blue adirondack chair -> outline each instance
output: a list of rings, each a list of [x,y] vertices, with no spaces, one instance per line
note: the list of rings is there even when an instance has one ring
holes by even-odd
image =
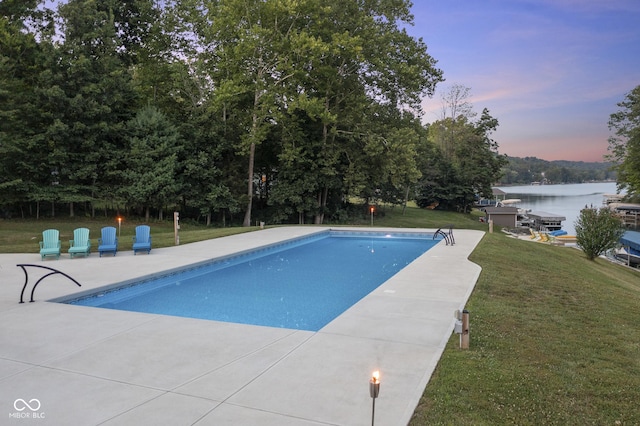
[[[118,239],[116,235],[116,227],[103,227],[101,230],[101,238],[98,239],[98,249],[100,257],[101,257],[103,253],[112,252],[114,257],[117,253],[118,247]]]
[[[72,259],[76,255],[82,255],[86,257],[90,254],[91,243],[89,238],[89,234],[90,230],[87,228],[78,228],[74,230],[74,239],[70,241],[69,255]]]
[[[55,229],[50,229],[43,231],[43,241],[39,241],[40,247],[40,254],[43,261],[46,256],[54,256],[59,260],[61,249],[61,242],[59,238],[59,231]]]
[[[133,238],[133,247],[134,255],[139,251],[146,251],[149,255],[151,248],[151,242],[150,227],[147,225],[138,225],[135,230],[136,234]]]

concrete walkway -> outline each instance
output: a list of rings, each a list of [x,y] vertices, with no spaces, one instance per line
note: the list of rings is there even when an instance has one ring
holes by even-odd
[[[58,260],[41,261],[38,254],[0,254],[0,424],[83,425],[310,425],[371,425],[372,403],[367,385],[373,371],[381,371],[380,395],[375,404],[375,425],[407,425],[453,330],[455,310],[463,308],[479,276],[480,267],[466,260],[484,234],[479,231],[455,230],[456,245],[448,246],[442,241],[318,332],[254,326],[52,303],[47,301],[129,280],[327,229],[316,227],[279,227],[170,248],[153,249],[150,255],[122,251],[114,256],[69,259],[66,253]],[[46,278],[36,289],[34,303],[18,304],[25,279],[20,263],[38,264],[58,269],[82,283],[81,289],[60,274]],[[28,267],[32,283],[45,273]],[[31,284],[24,295],[29,300]]]

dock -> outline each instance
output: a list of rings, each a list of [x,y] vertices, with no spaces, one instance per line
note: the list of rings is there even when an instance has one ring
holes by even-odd
[[[621,220],[625,228],[634,229],[638,229],[640,226],[640,204],[628,203],[617,203],[609,203],[608,206]]]
[[[562,222],[566,220],[566,217],[551,213],[540,211],[532,211],[527,214],[528,218],[532,221],[532,227],[539,231],[556,231],[562,229]]]

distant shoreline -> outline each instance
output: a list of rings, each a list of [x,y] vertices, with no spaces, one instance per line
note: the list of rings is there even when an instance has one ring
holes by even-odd
[[[617,183],[617,180],[597,180],[599,181],[577,182],[551,183],[542,184],[544,183],[537,184],[531,183],[518,183],[502,184],[498,183],[493,185],[493,187],[502,187],[525,186],[543,186],[566,185],[588,184],[601,183]]]

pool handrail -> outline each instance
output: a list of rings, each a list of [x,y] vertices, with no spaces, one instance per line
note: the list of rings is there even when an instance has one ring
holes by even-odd
[[[449,224],[437,229],[433,236],[434,240],[437,236],[441,236],[445,239],[446,245],[452,245],[452,247],[455,243],[455,240],[453,234],[453,224]],[[444,228],[448,228],[448,233],[447,233],[442,230]]]
[[[75,279],[61,271],[46,266],[33,264],[18,264],[15,266],[21,267],[25,274],[25,282],[22,289],[19,303],[24,303],[23,296],[29,281],[29,277],[27,272],[26,267],[34,267],[46,269],[52,271],[41,277],[34,285],[31,291],[30,302],[34,302],[34,293],[36,288],[40,282],[51,275],[60,274],[68,278],[72,281],[78,286],[81,287],[81,284],[76,281]]]

